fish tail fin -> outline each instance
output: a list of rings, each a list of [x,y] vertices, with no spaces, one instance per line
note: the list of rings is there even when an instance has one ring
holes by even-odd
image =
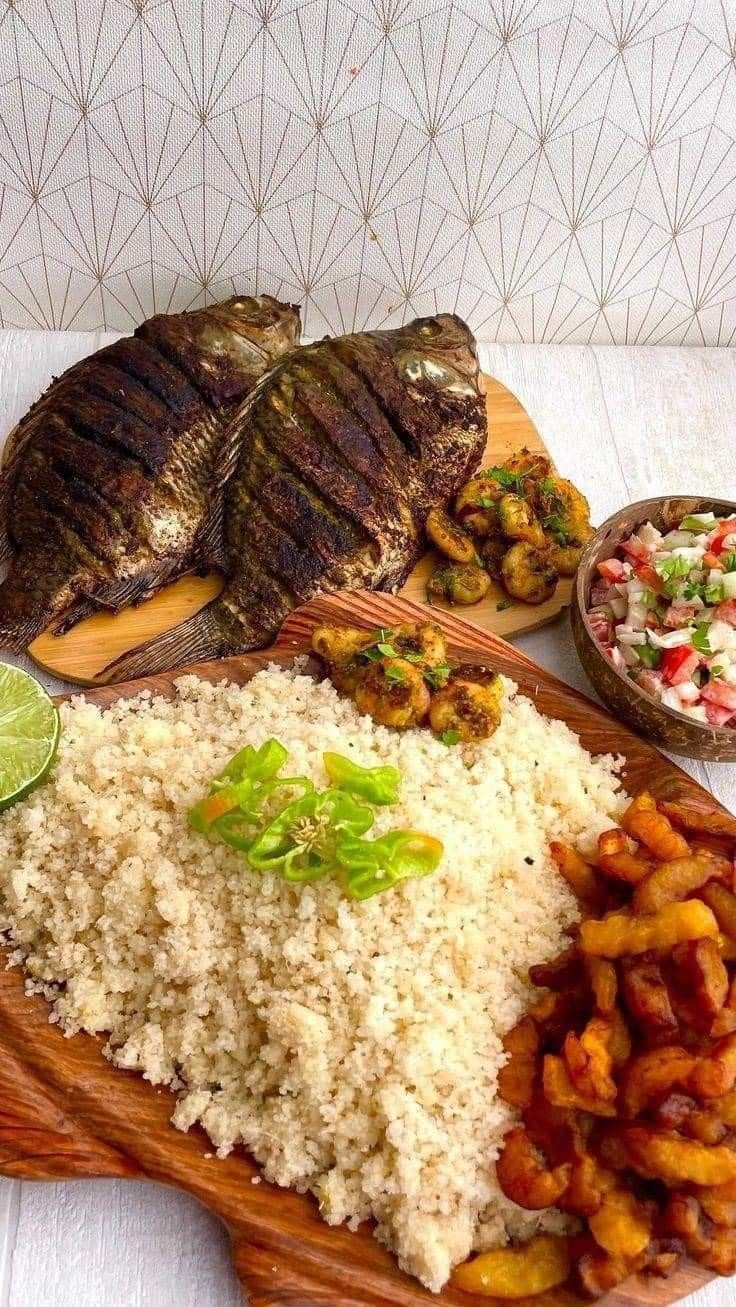
[[[232,652],[232,648],[219,625],[211,608],[205,608],[178,626],[120,656],[105,667],[97,679],[105,683],[114,683],[131,680],[210,659]]]
[[[46,629],[52,620],[68,602],[72,577],[55,575],[51,558],[34,559],[34,567],[27,566],[21,555],[16,555],[11,562],[10,569],[0,585],[0,648],[16,653],[24,651],[31,642]]]

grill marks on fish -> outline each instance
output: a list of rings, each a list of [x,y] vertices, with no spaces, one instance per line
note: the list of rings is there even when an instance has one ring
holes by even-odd
[[[108,678],[119,679],[264,645],[274,638],[288,612],[321,590],[345,588],[397,588],[422,552],[423,525],[430,507],[447,502],[478,464],[485,446],[485,409],[478,385],[478,367],[473,338],[467,326],[452,315],[439,315],[394,331],[363,333],[310,345],[286,357],[271,369],[232,419],[241,446],[238,465],[227,487],[225,505],[226,586],[219,598],[187,622],[110,665]]]
[[[79,604],[64,618],[67,625],[88,612],[96,596],[100,605],[116,607],[147,594],[213,555],[225,480],[234,463],[229,419],[269,364],[298,344],[299,319],[297,310],[264,296],[236,298],[190,314],[160,315],[143,324],[134,336],[118,341],[72,367],[36,403],[9,438],[0,479],[0,526],[6,535],[0,557],[13,556],[8,576],[0,588],[0,643],[18,652],[70,604]]]

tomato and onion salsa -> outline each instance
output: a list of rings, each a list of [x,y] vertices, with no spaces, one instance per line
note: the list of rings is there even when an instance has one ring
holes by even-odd
[[[736,516],[718,517],[712,511],[687,515],[676,528],[663,534],[649,520],[618,546],[615,556],[599,563],[589,599],[588,620],[593,633],[616,668],[634,680],[641,689],[670,708],[705,724],[736,727]]]

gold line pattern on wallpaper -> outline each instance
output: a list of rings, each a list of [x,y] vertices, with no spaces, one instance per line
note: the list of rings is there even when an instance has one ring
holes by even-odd
[[[244,290],[268,291],[303,304],[308,335],[392,324],[441,308],[462,313],[482,338],[512,340],[731,345],[736,335],[736,6],[729,0],[0,0],[0,325],[60,329],[127,329],[155,311],[192,307]]]

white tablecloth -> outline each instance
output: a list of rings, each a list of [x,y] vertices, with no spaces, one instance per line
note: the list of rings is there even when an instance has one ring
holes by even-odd
[[[736,499],[736,355],[725,349],[494,345],[482,348],[482,364],[520,397],[547,443],[562,473],[573,477],[589,497],[595,522],[624,504],[661,492],[717,494]],[[216,1221],[188,1197],[166,1189],[134,1182],[81,1182],[37,1185],[0,1180],[0,1307],[238,1307],[242,1300],[230,1264],[226,1237]],[[109,339],[101,334],[61,334],[0,331],[0,441],[53,375]],[[570,683],[590,692],[573,648],[565,617],[518,642],[525,651]],[[736,766],[692,763],[686,768],[724,803],[736,811]],[[697,1294],[698,1307],[724,1307],[736,1300],[733,1283],[721,1280]]]

